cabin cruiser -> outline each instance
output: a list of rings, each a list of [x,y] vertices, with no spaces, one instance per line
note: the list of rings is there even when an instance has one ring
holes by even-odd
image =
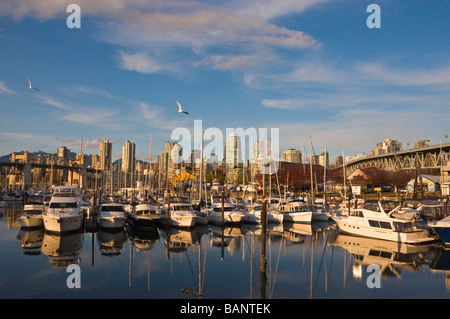
[[[128,218],[130,225],[136,227],[146,229],[155,228],[160,219],[160,215],[156,207],[152,204],[146,203],[141,203],[143,204],[138,204],[130,214],[128,214]]]
[[[170,210],[168,210],[169,203],[163,206],[161,210],[161,216],[160,221],[166,225],[175,227],[186,228],[190,228],[194,226],[196,221],[196,215],[193,208],[191,204],[184,199],[179,197],[170,198]]]
[[[78,230],[83,226],[83,215],[80,209],[80,205],[81,197],[78,188],[75,186],[58,186],[54,188],[47,212],[43,216],[44,226],[47,231],[60,233]]]
[[[446,247],[450,245],[450,216],[448,216],[440,220],[430,221],[429,220],[428,224],[432,229],[436,231],[440,239]]]
[[[412,244],[424,243],[434,241],[438,238],[431,233],[429,228],[423,220],[419,219],[416,212],[402,210],[400,204],[393,201],[377,201],[369,200],[364,203],[363,207],[354,209],[347,215],[332,216],[333,220],[335,221],[341,232],[354,235]]]
[[[303,200],[296,199],[284,202],[281,202],[278,207],[278,211],[284,215],[283,220],[284,222],[303,223],[310,223],[312,219],[312,211],[307,208],[306,204]]]
[[[223,197],[223,220],[222,217],[222,196],[211,196],[211,205],[210,209],[208,213],[208,222],[215,224],[240,224],[245,215],[242,211],[238,210],[235,205],[233,205],[227,197]]]
[[[44,226],[43,218],[42,215],[44,211],[43,196],[33,196],[25,206],[24,204],[23,213],[19,219],[19,223],[22,228],[31,228],[40,227]]]
[[[109,202],[101,203],[100,208],[99,214],[97,220],[98,226],[103,229],[108,230],[122,229],[125,227],[127,220],[127,216],[124,210],[124,205],[121,203]]]
[[[3,200],[6,201],[18,201],[22,200],[22,195],[20,192],[12,190],[7,190],[3,195]]]

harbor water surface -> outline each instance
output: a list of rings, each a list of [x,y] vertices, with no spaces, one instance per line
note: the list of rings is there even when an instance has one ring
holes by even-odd
[[[89,219],[85,221],[85,228],[79,232],[60,235],[50,234],[41,229],[26,231],[20,228],[18,220],[23,208],[21,202],[7,202],[0,212],[0,297],[4,299],[31,298],[90,298],[125,299],[129,298],[174,299],[314,299],[338,298],[342,299],[375,298],[450,298],[450,280],[447,276],[450,268],[450,250],[446,250],[440,243],[425,245],[407,245],[340,234],[333,221],[319,223],[268,225],[265,241],[265,264],[263,263],[261,225],[244,225],[232,228],[207,226],[197,227],[189,231],[172,228],[147,231],[124,230],[120,232],[108,233],[96,228]],[[72,273],[67,267],[73,263],[79,266],[80,288],[70,288],[67,282]],[[370,264],[380,268],[378,287],[376,272],[370,271]]]

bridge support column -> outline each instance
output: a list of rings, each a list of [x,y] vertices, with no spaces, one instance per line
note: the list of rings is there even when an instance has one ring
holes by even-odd
[[[79,183],[79,187],[82,188],[86,187],[87,171],[86,167],[82,166],[84,167],[80,169]]]
[[[28,189],[32,187],[31,169],[31,164],[25,164],[23,168],[23,187],[24,189]]]

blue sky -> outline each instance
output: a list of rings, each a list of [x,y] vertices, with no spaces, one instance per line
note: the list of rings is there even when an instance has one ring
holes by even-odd
[[[126,140],[135,140],[138,159],[149,157],[150,136],[153,136],[153,157],[162,152],[174,129],[180,127],[193,128],[194,120],[203,120],[203,128],[216,127],[225,132],[225,128],[280,128],[280,151],[292,147],[309,152],[308,138],[312,138],[315,154],[319,154],[326,146],[332,160],[344,151],[347,156],[371,151],[377,143],[387,138],[399,140],[405,145],[425,138],[437,145],[449,133],[450,69],[450,2],[443,0],[423,1],[373,0],[228,0],[123,0],[109,1],[13,0],[0,3],[0,155],[22,150],[55,152],[62,144],[77,153],[82,136],[84,153],[98,154],[98,143],[106,138],[113,142],[113,155],[117,159]],[[66,26],[67,5],[77,3],[81,9],[81,29],[71,29]],[[381,7],[381,29],[368,29],[366,7],[373,2]],[[177,114],[177,100],[190,115]],[[28,90],[27,77],[40,91]]]

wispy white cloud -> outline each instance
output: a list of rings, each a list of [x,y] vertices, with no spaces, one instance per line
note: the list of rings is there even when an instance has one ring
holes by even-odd
[[[173,118],[168,118],[163,111],[164,109],[159,107],[153,106],[143,102],[139,102],[136,106],[138,116],[135,116],[133,120],[144,124],[149,127],[158,129],[163,130],[172,130],[178,127],[186,127],[186,120],[178,119],[180,117],[177,111],[177,107],[174,101],[172,114],[174,115]]]
[[[359,70],[366,80],[380,83],[391,84],[401,86],[439,86],[443,85],[447,87],[450,85],[450,66],[446,65],[435,69],[428,69],[420,68],[407,70],[389,67],[383,64],[374,62],[375,63],[363,63],[357,66]]]
[[[168,70],[172,67],[165,66],[160,62],[146,54],[141,52],[134,53],[130,53],[120,52],[118,56],[119,63],[121,68],[131,71],[135,71],[139,73],[157,73],[163,70]]]
[[[0,81],[0,94],[16,94],[16,92],[8,88],[4,82],[2,81]]]
[[[174,71],[169,66],[175,63],[178,68],[187,68],[206,59],[213,68],[227,70],[234,65],[242,65],[243,60],[255,55],[262,50],[275,47],[300,50],[317,48],[321,45],[310,35],[300,30],[289,29],[269,21],[270,19],[294,12],[298,13],[303,12],[325,0],[318,1],[308,0],[278,0],[213,2],[197,0],[173,0],[169,1],[155,0],[102,0],[96,1],[80,0],[76,2],[82,9],[82,16],[103,19],[104,23],[99,25],[100,36],[102,40],[120,46],[118,57],[119,64],[122,68],[142,73],[153,73],[163,71]],[[66,8],[70,1],[50,0],[33,1],[23,0],[0,2],[0,16],[10,16],[19,20],[29,16],[44,20],[57,17],[67,17]],[[223,56],[218,60],[219,56],[214,51],[219,47],[231,51],[228,57]],[[186,50],[191,50],[188,55]]]

